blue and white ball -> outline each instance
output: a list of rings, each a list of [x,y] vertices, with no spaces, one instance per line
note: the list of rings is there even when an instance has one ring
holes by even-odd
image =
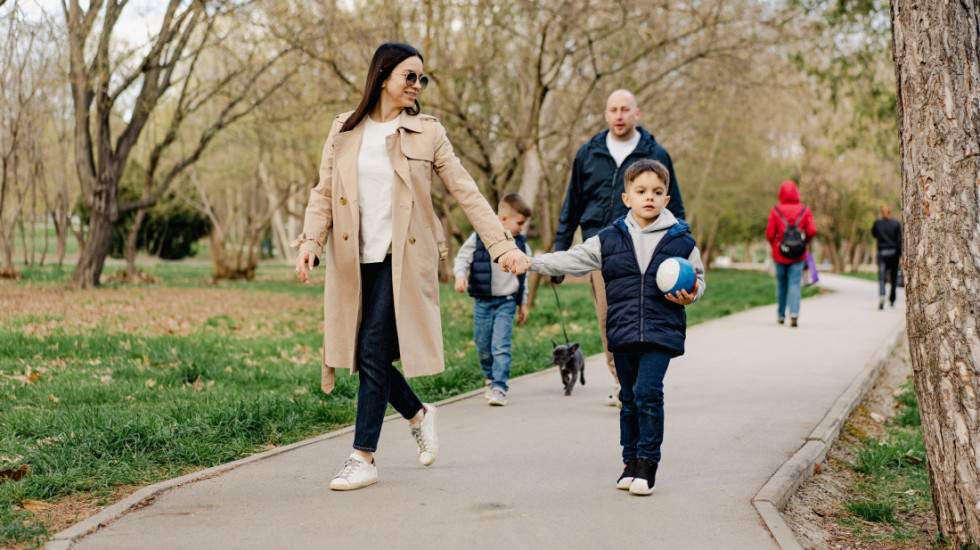
[[[663,261],[660,265],[657,271],[656,278],[657,285],[664,293],[672,295],[681,290],[691,291],[694,287],[696,279],[696,273],[693,265],[686,259],[682,257],[672,257]]]

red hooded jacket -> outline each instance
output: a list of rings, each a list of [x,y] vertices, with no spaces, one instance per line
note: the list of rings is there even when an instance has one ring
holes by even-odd
[[[778,195],[779,204],[771,210],[766,231],[766,237],[771,246],[773,260],[781,264],[790,264],[805,261],[805,256],[796,260],[791,260],[782,256],[779,251],[779,243],[786,227],[776,211],[777,209],[790,224],[796,221],[805,207],[800,202],[798,188],[793,181],[788,180],[781,183]],[[807,244],[817,232],[813,220],[812,211],[808,209],[797,226],[805,233]]]

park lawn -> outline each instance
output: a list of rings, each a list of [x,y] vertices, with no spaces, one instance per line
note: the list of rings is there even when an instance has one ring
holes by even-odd
[[[57,231],[52,223],[37,222],[34,226],[34,236],[32,240],[31,233],[32,229],[29,223],[24,224],[25,233],[22,237],[19,226],[12,234],[14,255],[15,260],[24,261],[24,242],[29,243],[28,254],[32,252],[39,261],[42,254],[46,254],[47,261],[56,260]],[[69,232],[66,241],[66,255],[72,256],[78,254],[78,240]],[[44,242],[47,236],[47,243]]]
[[[0,471],[22,479],[0,481],[0,545],[37,545],[47,537],[143,486],[327,432],[354,423],[357,382],[344,371],[338,372],[336,388],[329,396],[320,392],[318,357],[322,339],[322,286],[297,284],[288,266],[264,266],[253,281],[211,283],[209,266],[159,262],[145,269],[161,283],[144,286],[109,284],[96,291],[64,291],[70,270],[53,267],[26,269],[22,280],[0,284]],[[579,342],[588,356],[602,351],[588,284],[570,283],[558,287],[563,313],[559,315],[552,291],[543,285],[526,324],[514,330],[512,377],[550,368],[551,340],[563,342],[562,319],[570,339]],[[471,300],[443,284],[441,291],[446,371],[440,375],[414,379],[411,384],[424,401],[433,402],[483,387],[473,341]],[[703,301],[688,308],[690,325],[775,301],[774,279],[768,274],[712,269]],[[804,295],[818,294],[818,288],[807,288]]]

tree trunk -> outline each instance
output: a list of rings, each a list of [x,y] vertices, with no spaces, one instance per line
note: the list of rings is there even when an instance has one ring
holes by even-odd
[[[136,257],[138,236],[140,232],[142,224],[146,216],[146,208],[138,209],[134,220],[126,239],[125,248],[126,270],[126,278],[131,281],[137,281]]]
[[[96,191],[90,215],[87,238],[84,247],[79,250],[79,259],[72,277],[70,285],[74,288],[93,288],[99,286],[102,269],[111,247],[112,235],[116,217],[115,212],[116,206],[115,202],[116,194],[114,188],[111,192],[106,190],[100,185],[100,189]]]
[[[905,228],[904,233],[908,331],[916,392],[919,400],[933,499],[941,532],[958,547],[980,543],[980,462],[976,459],[980,441],[980,344],[978,333],[980,284],[980,234],[977,230],[980,205],[977,188],[980,170],[980,2],[953,2],[946,0],[894,0],[891,5],[893,54],[896,64]]]

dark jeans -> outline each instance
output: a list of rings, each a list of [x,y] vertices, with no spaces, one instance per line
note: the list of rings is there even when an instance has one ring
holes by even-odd
[[[878,266],[879,296],[884,297],[886,293],[886,279],[890,282],[891,288],[889,295],[889,302],[893,304],[896,299],[896,289],[898,281],[898,273],[900,256],[894,252],[889,255],[883,254],[880,250],[877,258]]]
[[[623,459],[644,458],[659,464],[661,457],[661,446],[664,435],[664,405],[663,382],[671,357],[668,353],[656,350],[639,353],[614,353],[615,364],[621,388],[619,396],[622,406],[620,413],[621,444],[623,448]]]
[[[361,264],[362,304],[362,316],[356,350],[359,384],[353,448],[367,452],[376,451],[388,402],[406,419],[412,419],[422,408],[422,403],[408,384],[401,372],[392,365],[399,356],[392,281],[391,254],[383,262]]]

